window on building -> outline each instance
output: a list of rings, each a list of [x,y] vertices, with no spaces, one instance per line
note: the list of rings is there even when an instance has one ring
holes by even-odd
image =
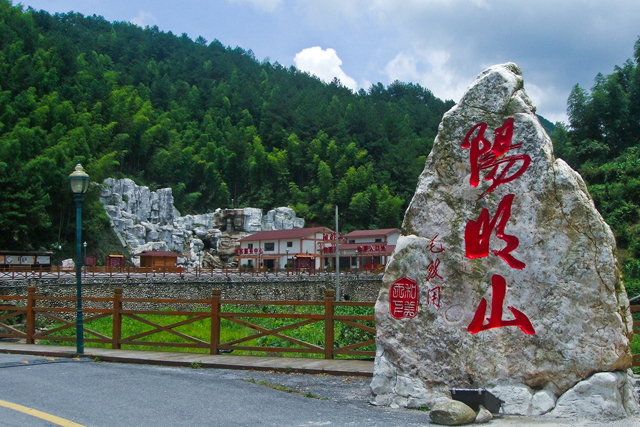
[[[272,243],[265,243],[264,246],[264,250],[267,251],[274,251],[275,249],[275,243],[271,242]]]
[[[248,249],[252,249],[253,248],[253,244],[251,243],[248,244]]]
[[[355,240],[356,239],[351,239],[347,241],[349,242],[347,243],[351,244],[356,243]]]
[[[376,237],[375,242],[382,242],[382,238],[377,238]]]
[[[287,247],[289,248],[293,247],[293,242],[287,242]]]

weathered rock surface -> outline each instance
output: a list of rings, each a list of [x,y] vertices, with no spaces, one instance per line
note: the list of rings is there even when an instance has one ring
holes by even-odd
[[[373,403],[384,405],[430,404],[449,395],[449,388],[487,388],[505,402],[506,413],[537,415],[551,410],[560,396],[596,372],[624,371],[631,365],[630,342],[632,322],[628,302],[614,253],[615,245],[613,233],[597,211],[581,177],[562,160],[553,158],[552,144],[535,115],[535,107],[524,91],[522,74],[516,65],[509,63],[488,68],[472,83],[458,105],[445,114],[433,147],[404,220],[403,234],[388,265],[375,310],[378,346],[372,385]],[[417,314],[406,304],[407,316],[389,314],[399,307],[398,294],[389,295],[394,282],[404,277],[415,281],[419,289]],[[509,139],[511,119],[513,135]],[[486,123],[486,132],[479,126]]]
[[[487,423],[493,419],[493,414],[483,406],[481,405],[480,404],[479,410],[474,421],[474,423]]]
[[[123,244],[128,246],[132,254],[144,251],[163,251],[170,250],[184,255],[189,264],[199,265],[202,259],[210,260],[209,265],[221,267],[226,263],[219,258],[230,258],[236,246],[236,241],[245,236],[259,231],[304,228],[304,219],[297,218],[293,209],[286,207],[277,208],[264,215],[261,209],[254,208],[232,209],[219,209],[211,213],[181,216],[173,204],[174,201],[170,187],[151,192],[148,187],[136,185],[131,179],[118,179],[109,178],[104,181],[101,191],[100,198],[112,222],[112,228]]]
[[[581,381],[559,398],[554,409],[547,415],[560,418],[618,419],[638,414],[637,406],[638,396],[633,386],[633,379],[628,377],[626,373],[618,372],[600,372],[585,380]]]
[[[461,425],[473,423],[476,418],[476,413],[467,405],[459,401],[448,399],[443,399],[434,405],[429,415],[432,423],[444,425]]]

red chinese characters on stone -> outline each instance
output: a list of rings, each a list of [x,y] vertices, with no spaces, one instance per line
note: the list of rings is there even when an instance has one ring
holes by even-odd
[[[489,252],[490,237],[494,229],[496,230],[496,236],[508,244],[503,249],[491,251],[496,255],[500,257],[511,267],[517,269],[523,269],[526,264],[512,256],[511,252],[517,248],[519,244],[519,239],[514,236],[505,234],[504,229],[510,217],[512,204],[514,197],[513,193],[504,197],[498,206],[496,214],[491,220],[488,209],[483,209],[477,221],[471,220],[467,223],[465,230],[465,246],[467,258],[472,259],[488,256]]]
[[[437,235],[431,240],[430,244],[430,248],[429,249],[431,253],[440,253],[444,251],[443,247],[441,243],[438,245],[440,245],[439,249],[436,249],[435,247],[436,243],[435,242],[438,235]]]
[[[486,123],[477,124],[467,133],[461,148],[470,148],[470,163],[471,169],[470,186],[478,187],[480,170],[492,169],[484,179],[492,182],[491,186],[480,195],[478,199],[483,198],[487,193],[491,192],[500,185],[515,180],[525,172],[531,161],[531,157],[525,154],[517,155],[505,155],[509,150],[521,148],[522,144],[511,144],[513,134],[514,118],[508,118],[502,126],[494,131],[494,141],[493,145],[484,137],[487,127]],[[522,162],[516,172],[510,172],[517,162]],[[471,138],[475,131],[477,136]],[[500,171],[500,165],[504,165]]]
[[[440,261],[437,257],[436,260],[431,262],[428,267],[428,274],[426,280],[428,281],[437,277],[441,279],[443,278],[438,274],[438,268],[440,264]]]
[[[485,325],[484,320],[486,313],[487,303],[486,299],[482,299],[471,322],[468,327],[468,331],[473,334],[490,329],[507,326],[518,326],[524,333],[534,335],[535,331],[530,321],[524,313],[510,306],[508,308],[516,319],[510,320],[502,320],[504,298],[506,294],[506,281],[501,275],[492,275],[492,304],[490,317],[486,318],[487,322]]]
[[[428,293],[428,304],[434,305],[435,307],[440,308],[440,287],[436,287],[434,288],[429,290]]]
[[[404,318],[413,318],[417,315],[419,291],[417,282],[404,277],[394,282],[390,289],[389,300],[390,314],[395,318],[399,319]]]

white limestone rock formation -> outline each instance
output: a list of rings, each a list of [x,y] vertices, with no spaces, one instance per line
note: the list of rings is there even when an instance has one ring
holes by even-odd
[[[563,418],[617,419],[624,418],[629,415],[629,409],[638,406],[638,396],[632,384],[634,380],[632,376],[621,372],[600,372],[578,383],[559,398],[554,409],[547,415],[552,417]]]
[[[192,266],[199,265],[204,258],[205,239],[210,247],[206,250],[230,258],[235,248],[235,241],[249,234],[265,230],[274,230],[300,228],[304,228],[304,219],[296,217],[295,212],[290,208],[285,207],[273,209],[263,216],[262,210],[255,208],[231,209],[219,209],[211,213],[181,216],[175,207],[171,188],[160,189],[154,192],[150,191],[148,187],[136,185],[131,179],[118,179],[109,178],[104,180],[101,190],[100,198],[112,222],[112,227],[123,243],[127,245],[132,253],[137,253],[147,250],[173,251],[185,255],[186,263]]]
[[[277,230],[286,230],[304,227],[304,219],[295,217],[296,215],[293,209],[288,207],[281,207],[268,211],[266,215],[262,219],[262,231]]]
[[[404,220],[403,231],[387,269],[375,309],[377,329],[377,353],[372,384],[373,404],[415,406],[433,403],[449,395],[450,388],[489,389],[502,399],[508,414],[539,415],[560,406],[572,388],[597,372],[612,373],[624,388],[631,359],[629,341],[632,336],[632,321],[626,294],[616,260],[614,236],[594,206],[583,179],[562,160],[554,158],[551,142],[535,115],[535,107],[524,91],[522,73],[514,63],[493,66],[479,75],[456,106],[446,113]],[[621,409],[610,412],[618,417],[635,413],[638,402],[611,394]],[[588,405],[598,405],[597,399],[590,399]]]

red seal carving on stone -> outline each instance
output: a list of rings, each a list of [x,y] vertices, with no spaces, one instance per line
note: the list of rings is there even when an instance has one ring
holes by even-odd
[[[390,289],[389,300],[390,313],[393,317],[398,319],[405,318],[413,318],[417,315],[419,290],[417,282],[408,278],[404,277],[394,282]]]

